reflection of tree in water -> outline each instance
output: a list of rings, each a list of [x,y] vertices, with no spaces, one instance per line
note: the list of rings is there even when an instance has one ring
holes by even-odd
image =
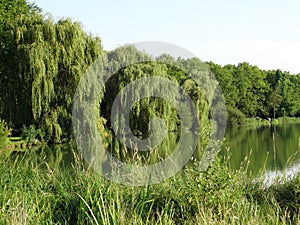
[[[153,149],[149,149],[149,151],[138,151],[133,145],[132,149],[127,147],[119,141],[116,137],[113,137],[107,149],[111,151],[112,156],[123,162],[128,163],[132,162],[136,163],[149,164],[153,164],[163,160],[167,158],[172,152],[176,147],[178,143],[180,135],[180,133],[174,132],[169,132],[167,136],[163,139],[162,143],[157,146],[157,147]]]
[[[231,153],[231,165],[232,169],[239,169],[242,161],[247,157],[249,158],[249,172],[255,175],[259,173],[262,168],[269,170],[284,168],[288,163],[291,163],[300,156],[297,152],[298,146],[298,139],[300,136],[300,125],[275,125],[277,126],[264,127],[249,129],[236,129],[228,130],[226,136]]]

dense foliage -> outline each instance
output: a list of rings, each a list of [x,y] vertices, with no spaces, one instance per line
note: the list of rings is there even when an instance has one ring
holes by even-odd
[[[170,56],[164,55],[160,56],[158,61],[146,61],[151,59],[151,57],[139,51],[134,46],[125,46],[108,53],[107,58],[109,65],[107,69],[109,71],[113,71],[115,64],[123,69],[118,70],[106,83],[105,89],[106,89],[101,107],[101,114],[107,119],[109,124],[112,105],[118,93],[122,90],[124,86],[132,81],[142,77],[153,76],[164,77],[183,87],[183,90],[190,95],[198,111],[200,123],[204,126],[207,121],[208,115],[208,103],[201,88],[188,74],[188,67],[192,61],[196,61],[200,66],[204,64],[198,59],[187,60],[175,59]],[[136,135],[144,137],[148,137],[149,125],[149,119],[156,115],[165,120],[169,131],[174,131],[179,130],[180,124],[180,119],[174,107],[165,100],[161,98],[153,97],[143,98],[139,103],[135,104],[131,110],[130,124],[131,128]],[[201,74],[201,67],[191,66],[195,73],[202,77]],[[124,64],[130,64],[132,60],[141,62],[123,67],[121,66]],[[186,118],[181,118],[181,120],[188,121],[191,116],[185,115]],[[135,95],[136,96],[140,95],[142,91],[137,89]],[[168,90],[170,89],[166,86],[162,86],[161,89]],[[128,56],[134,56],[134,58],[128,60]],[[122,58],[127,60],[127,62],[123,62]],[[125,96],[124,99],[131,99]],[[151,93],[150,86],[148,92]]]
[[[0,180],[0,224],[7,224],[164,224],[221,224],[281,224],[299,223],[299,191],[300,181],[299,176],[283,185],[274,184],[269,188],[260,183],[255,183],[245,177],[245,171],[230,172],[226,166],[227,161],[218,160],[205,172],[199,173],[197,160],[191,160],[185,168],[175,176],[158,185],[142,187],[132,187],[114,184],[100,178],[83,162],[73,146],[55,145],[51,150],[47,145],[35,146],[29,151],[2,151],[9,141],[12,127],[15,134],[21,135],[28,146],[37,142],[36,138],[57,143],[72,139],[72,108],[75,91],[86,70],[98,59],[103,62],[101,72],[114,74],[105,85],[105,90],[97,95],[97,104],[94,110],[97,114],[97,127],[102,135],[108,140],[106,144],[122,159],[122,152],[118,152],[118,142],[111,138],[112,134],[111,107],[116,96],[127,84],[138,78],[149,76],[162,76],[179,85],[188,93],[195,104],[201,125],[199,150],[206,143],[210,130],[210,119],[214,113],[218,116],[222,110],[213,95],[217,83],[210,83],[202,73],[209,67],[218,80],[226,99],[228,126],[243,126],[246,117],[275,118],[282,116],[300,116],[300,76],[278,70],[265,71],[246,63],[235,65],[220,66],[210,62],[205,65],[198,59],[175,59],[168,55],[162,55],[157,58],[159,62],[152,62],[152,57],[131,46],[121,47],[109,52],[103,51],[100,39],[84,32],[81,25],[69,19],[63,19],[56,22],[41,14],[41,10],[35,5],[23,0],[0,0],[0,160],[0,172],[2,176]],[[180,118],[174,107],[163,99],[156,97],[148,97],[140,100],[131,108],[130,126],[134,134],[140,138],[149,137],[149,122],[152,117],[158,116],[166,121],[170,137],[164,140],[162,152],[173,150],[178,141],[177,133],[182,121],[193,123],[188,114]],[[87,99],[93,95],[91,88],[77,96],[82,99]],[[190,77],[195,75],[201,77],[202,88]],[[94,79],[88,80],[87,87],[97,85]],[[200,152],[196,150],[194,159],[200,159]],[[214,112],[209,110],[211,104],[215,104]],[[160,160],[163,155],[151,154]],[[130,164],[131,157],[124,158]],[[116,117],[121,121],[124,117]],[[5,148],[13,148],[14,144]]]
[[[41,136],[53,142],[60,142],[72,136],[71,111],[73,98],[77,85],[85,70],[97,59],[102,58],[106,65],[104,69],[107,73],[114,72],[114,76],[107,82],[105,91],[99,100],[100,127],[104,127],[106,121],[110,128],[110,108],[117,93],[127,84],[136,78],[158,74],[171,80],[182,86],[191,96],[197,107],[202,125],[209,116],[209,105],[203,95],[203,91],[186,74],[199,75],[205,66],[197,59],[175,59],[167,55],[162,55],[157,58],[162,63],[146,63],[133,66],[129,66],[118,71],[114,70],[135,61],[149,61],[151,57],[129,46],[109,52],[102,51],[100,39],[84,32],[80,24],[67,19],[55,22],[50,18],[43,16],[40,9],[35,5],[23,0],[13,1],[0,1],[1,8],[0,47],[0,118],[4,119],[19,135],[23,126],[35,125],[37,129],[41,129]],[[219,82],[226,100],[228,108],[228,126],[241,126],[245,117],[275,118],[283,116],[300,116],[300,76],[291,74],[279,70],[265,71],[246,63],[222,66],[211,63],[206,63]],[[142,137],[147,137],[149,118],[156,115],[169,120],[168,129],[173,131],[178,125],[178,116],[173,107],[161,99],[149,98],[138,102],[132,110],[130,124],[135,134]],[[205,78],[202,82],[205,90]],[[207,90],[212,89],[210,85]]]
[[[229,106],[227,106],[227,127],[231,127],[229,128],[236,127],[240,127],[244,126],[246,117],[245,116],[239,109]]]
[[[16,130],[20,129],[23,125],[27,126],[33,124],[42,129],[43,134],[46,139],[56,142],[60,142],[64,138],[70,137],[71,131],[71,113],[72,99],[78,82],[85,68],[101,55],[102,51],[101,44],[99,39],[85,33],[80,24],[75,23],[68,19],[59,21],[55,24],[51,18],[46,18],[40,14],[25,12],[26,14],[19,14],[14,19],[13,24],[9,19],[5,21],[3,28],[0,34],[1,43],[3,43],[0,55],[1,60],[0,67],[0,74],[1,92],[0,104],[2,107],[1,117],[12,127]]]
[[[160,56],[161,63],[143,63],[125,67],[119,71],[114,71],[132,62],[150,60],[151,57],[130,46],[120,48],[106,54],[102,50],[100,39],[87,34],[82,29],[81,25],[68,19],[55,22],[50,18],[46,18],[31,6],[23,2],[17,15],[14,19],[9,15],[2,28],[0,35],[2,45],[0,69],[1,96],[0,103],[2,110],[0,116],[15,130],[21,132],[21,127],[33,125],[41,131],[41,136],[46,140],[57,143],[72,136],[71,112],[73,96],[79,81],[88,67],[97,59],[102,58],[106,63],[104,69],[108,74],[112,70],[115,74],[106,85],[105,95],[99,99],[101,106],[99,104],[100,120],[103,126],[105,121],[110,122],[110,109],[113,98],[125,85],[140,77],[158,74],[169,79],[182,86],[185,91],[190,94],[198,110],[200,121],[203,125],[207,123],[208,113],[208,102],[204,97],[201,89],[183,70],[192,70],[200,75],[203,65],[198,59],[187,60],[175,59],[168,56]],[[176,112],[170,104],[160,99],[146,98],[137,103],[132,110],[131,117],[131,126],[136,135],[144,137],[148,136],[148,122],[152,116],[157,115],[167,120],[169,130],[177,130],[180,121]],[[184,121],[190,120],[187,114]],[[166,64],[166,58],[171,64]],[[214,89],[210,87],[206,89]]]
[[[300,116],[300,75],[292,75],[288,72],[283,72],[280,70],[275,70],[267,71],[259,69],[257,66],[253,66],[248,63],[241,63],[236,66],[234,65],[219,66],[211,62],[209,64],[211,69],[219,82],[226,100],[226,105],[232,107],[236,108],[249,117],[272,118],[276,118],[284,116]]]

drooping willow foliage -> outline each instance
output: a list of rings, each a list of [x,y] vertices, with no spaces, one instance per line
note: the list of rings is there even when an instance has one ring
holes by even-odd
[[[45,19],[40,15],[26,16],[18,18],[15,24],[7,24],[4,31],[1,35],[9,44],[1,54],[5,59],[1,65],[1,99],[2,103],[5,107],[2,117],[14,127],[19,127],[23,125],[35,124],[43,130],[45,138],[59,143],[63,138],[69,137],[72,129],[71,120],[71,109],[73,96],[78,83],[85,69],[97,58],[102,54],[102,51],[100,39],[87,34],[83,30],[80,24],[72,22],[71,20],[61,20],[55,23],[50,19]]]
[[[0,39],[1,43],[0,62],[0,116],[15,130],[20,129],[23,125],[27,126],[33,124],[42,131],[42,137],[53,142],[61,142],[65,139],[72,139],[72,114],[73,98],[79,82],[91,65],[99,58],[103,60],[103,69],[107,76],[113,75],[108,80],[102,93],[97,93],[97,127],[101,130],[100,134],[107,137],[112,134],[111,117],[111,108],[116,96],[130,83],[142,77],[155,76],[162,77],[172,81],[177,85],[182,87],[191,98],[196,106],[201,125],[206,124],[209,112],[209,104],[199,85],[189,76],[194,73],[201,73],[200,60],[192,60],[174,59],[170,56],[164,55],[159,58],[158,62],[154,62],[152,57],[132,46],[125,46],[106,53],[103,52],[100,39],[84,32],[80,24],[67,19],[56,22],[38,13],[31,13],[27,14],[21,14],[12,21],[5,22],[1,28]],[[130,127],[135,135],[142,139],[151,135],[149,122],[154,117],[159,117],[163,119],[169,132],[173,132],[174,140],[169,143],[176,143],[177,137],[175,133],[179,130],[182,122],[193,124],[192,116],[187,114],[180,119],[175,107],[163,98],[155,97],[147,97],[141,99],[132,106],[130,113]],[[152,93],[151,85],[136,90],[129,95],[139,96],[141,92]],[[82,99],[95,95],[89,92],[93,89],[87,88],[78,98]],[[97,80],[87,80],[83,87],[92,87],[95,83],[97,86]],[[161,89],[168,90],[169,87],[161,85]],[[123,96],[124,102],[131,96]],[[121,121],[125,119],[117,116],[117,120]]]
[[[200,132],[202,137],[199,141],[202,142],[198,146],[200,158],[200,152],[207,143],[209,125],[208,121],[209,113],[209,98],[214,96],[205,96],[203,89],[207,83],[207,88],[213,92],[213,86],[201,79],[201,88],[190,75],[198,75],[204,80],[206,76],[201,75],[206,68],[198,67],[203,63],[197,59],[175,59],[170,56],[164,55],[159,57],[157,61],[134,48],[133,46],[125,46],[108,53],[107,56],[108,65],[106,69],[110,73],[114,72],[106,84],[104,96],[101,105],[101,114],[107,121],[107,127],[112,127],[113,121],[110,121],[112,106],[118,94],[129,84],[143,77],[162,77],[172,81],[177,85],[182,87],[185,92],[191,97],[196,107],[201,128]],[[166,147],[171,143],[178,142],[178,136],[182,122],[191,123],[189,126],[195,121],[191,121],[192,115],[183,115],[184,118],[180,118],[174,106],[164,99],[157,97],[147,97],[141,99],[133,105],[130,111],[130,127],[133,133],[141,139],[147,138],[152,135],[149,122],[154,117],[159,117],[165,121],[169,137],[163,142],[164,150],[159,152],[166,156],[171,153],[170,151],[175,149]],[[129,106],[126,101],[130,101],[133,96],[140,96],[144,93],[152,93],[152,86],[147,86],[141,85],[131,93],[126,93],[122,98],[122,105]],[[118,114],[115,119],[121,123],[127,119]],[[162,84],[160,88],[166,93],[168,93],[169,87]],[[113,149],[117,149],[120,143],[115,143]],[[175,98],[179,96],[168,96],[171,98]],[[116,68],[122,68],[116,72]],[[194,63],[198,63],[197,68]],[[174,94],[170,92],[170,95]]]

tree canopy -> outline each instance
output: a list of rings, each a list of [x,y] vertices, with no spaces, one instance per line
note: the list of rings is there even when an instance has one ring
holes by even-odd
[[[77,84],[86,68],[97,58],[102,54],[101,42],[99,38],[85,33],[79,23],[74,22],[69,19],[53,22],[51,18],[46,18],[40,14],[32,13],[25,16],[16,17],[13,23],[7,23],[1,33],[1,40],[5,43],[0,54],[1,60],[0,66],[1,100],[2,111],[1,116],[6,121],[14,128],[17,129],[24,125],[34,124],[41,128],[46,138],[56,142],[60,142],[62,138],[69,137],[70,133],[71,119],[71,110],[72,100]]]
[[[105,92],[99,101],[99,115],[103,127],[106,120],[108,129],[111,125],[110,116],[110,108],[115,97],[127,84],[138,78],[158,74],[171,80],[183,87],[193,100],[199,112],[199,118],[204,121],[210,117],[209,103],[206,95],[210,95],[209,91],[213,85],[205,77],[201,77],[202,88],[198,86],[191,77],[202,73],[207,65],[217,79],[221,87],[231,114],[238,112],[239,118],[243,118],[242,114],[248,117],[275,118],[281,116],[300,116],[300,76],[278,70],[266,71],[245,62],[237,65],[228,65],[222,66],[209,62],[204,65],[198,58],[188,59],[174,58],[166,54],[159,56],[156,63],[151,62],[152,57],[132,46],[121,47],[106,53],[102,48],[100,38],[84,32],[80,24],[69,19],[62,19],[56,22],[41,14],[41,10],[35,5],[23,0],[0,1],[0,116],[16,131],[20,130],[23,125],[27,126],[33,124],[42,131],[44,139],[59,142],[72,136],[71,115],[72,101],[78,83],[86,69],[97,59],[102,58],[106,63],[104,69],[106,73],[116,73],[106,82]],[[174,107],[161,99],[152,97],[143,99],[133,107],[131,117],[131,125],[135,133],[143,137],[147,136],[149,118],[155,115],[165,118],[169,121],[168,130],[174,130],[178,124],[178,116]],[[146,62],[132,65],[127,65],[133,62]],[[116,72],[116,68],[122,68]]]
[[[299,87],[300,83],[300,75],[292,75],[288,72],[282,72],[280,69],[268,71],[262,70],[257,67],[244,62],[237,65],[230,65],[220,66],[210,62],[209,64],[212,71],[215,75],[219,82],[225,97],[226,105],[236,108],[249,117],[274,118],[282,116],[300,116],[300,99],[299,101],[300,91]]]

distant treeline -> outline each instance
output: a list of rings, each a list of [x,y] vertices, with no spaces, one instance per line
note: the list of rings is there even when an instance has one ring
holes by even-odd
[[[150,61],[151,57],[131,46],[122,47],[110,52],[103,51],[100,38],[84,32],[81,25],[69,19],[63,19],[55,22],[50,18],[43,15],[38,7],[23,0],[0,1],[0,118],[6,121],[16,132],[24,126],[34,125],[39,128],[44,139],[55,142],[59,142],[72,137],[72,102],[77,85],[84,72],[95,60],[100,58],[107,63],[104,70],[112,71],[121,65],[143,60]],[[216,77],[223,91],[229,113],[228,119],[243,116],[263,118],[285,116],[300,116],[300,78],[281,71],[264,71],[247,63],[242,63],[237,66],[229,65],[222,67],[213,63],[207,63],[206,65]],[[199,59],[175,59],[168,55],[163,55],[157,58],[163,63],[152,63],[132,66],[119,71],[106,85],[106,92],[101,94],[101,99],[99,103],[99,130],[106,124],[109,128],[109,109],[112,99],[124,85],[137,77],[160,74],[182,86],[186,92],[190,94],[199,112],[199,117],[203,125],[209,120],[209,105],[200,87],[191,79],[190,74],[201,74],[205,66]],[[155,115],[171,121],[167,128],[172,129],[179,123],[178,115],[171,106],[159,99],[149,99],[141,101],[134,107],[131,119],[131,125],[137,135],[147,136],[149,118]]]
[[[275,118],[286,116],[300,116],[300,75],[293,75],[288,72],[282,72],[280,69],[267,71],[259,69],[257,66],[253,66],[246,62],[238,64],[237,66],[233,65],[220,66],[210,62],[209,64],[211,70],[214,74],[219,82],[226,100],[226,106],[233,107],[239,110],[248,117]]]

